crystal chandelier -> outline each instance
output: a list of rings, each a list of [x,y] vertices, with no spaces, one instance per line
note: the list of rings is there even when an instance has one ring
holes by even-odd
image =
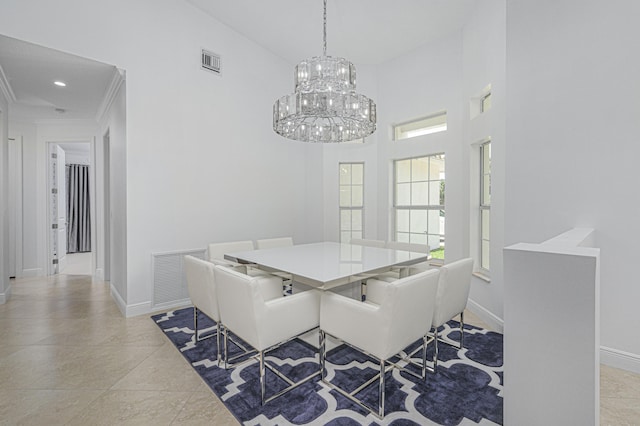
[[[363,95],[356,93],[356,71],[354,65],[346,59],[326,55],[326,20],[327,0],[324,0],[323,30],[323,57],[314,57],[302,61],[295,68],[294,78],[295,82],[295,93],[286,95],[275,101],[273,108],[273,127],[275,132],[286,138],[307,142],[343,142],[360,139],[372,134],[376,128],[376,105],[374,101]]]

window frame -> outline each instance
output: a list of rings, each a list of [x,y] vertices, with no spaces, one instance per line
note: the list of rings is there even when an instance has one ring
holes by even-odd
[[[491,201],[491,141],[490,139],[480,144],[479,149],[480,170],[479,177],[479,205],[478,246],[478,266],[481,272],[488,274],[491,268],[490,255],[488,259],[484,259],[483,244],[486,244],[490,247],[491,235],[490,237]],[[484,220],[484,214],[488,215],[489,226],[488,237],[485,239]],[[489,150],[489,171],[485,170],[485,154],[487,147]],[[488,194],[485,193],[485,176],[487,176],[489,181],[488,190]]]
[[[338,162],[338,215],[339,213],[338,222],[338,228],[339,236],[338,240],[342,243],[347,243],[354,238],[353,232],[360,232],[359,238],[364,238],[365,220],[364,214],[365,198],[364,188],[365,186],[365,162]],[[353,174],[351,173],[351,179],[349,185],[343,185],[341,182],[341,168],[345,165],[350,166],[352,171],[352,165],[362,165],[362,184],[357,186],[362,186],[362,202],[360,206],[353,206],[353,193],[351,190],[351,206],[342,206],[340,199],[340,193],[342,186],[349,186],[352,191],[354,185],[353,182]],[[354,231],[352,226],[353,222],[349,223],[349,229],[345,231],[343,227],[342,215],[343,211],[350,211],[352,214],[354,210],[359,210],[361,215],[361,227],[360,231]],[[349,232],[350,236],[349,241],[343,241],[343,232]]]
[[[396,141],[404,140],[435,133],[446,131],[448,123],[447,118],[447,110],[442,110],[416,119],[392,125],[392,132],[393,140]],[[421,127],[419,123],[437,119],[444,116],[444,123],[433,124]],[[401,136],[412,132],[418,132],[417,134],[409,136]],[[407,128],[404,131],[403,128]]]
[[[410,211],[414,210],[423,211],[435,211],[442,212],[446,219],[446,211],[445,207],[446,201],[446,196],[444,196],[444,204],[430,204],[412,205],[411,200],[409,205],[399,205],[398,202],[398,163],[404,161],[411,161],[424,158],[429,160],[429,169],[431,166],[431,158],[440,156],[444,162],[445,166],[445,177],[436,180],[446,184],[446,156],[444,152],[435,153],[406,158],[396,159],[393,160],[393,189],[392,194],[393,200],[392,205],[393,215],[392,230],[393,240],[398,242],[398,237],[400,233],[398,230],[398,215],[399,211]],[[438,234],[441,241],[437,247],[429,247],[430,253],[445,247],[446,235],[446,224],[445,226],[445,234]],[[438,264],[442,264],[445,260],[433,258],[431,263]],[[409,242],[416,242],[411,240],[411,235],[416,233],[409,232],[407,233],[402,232],[402,234],[408,234],[409,238]],[[403,183],[418,183],[426,181],[415,181],[411,178],[409,182],[400,182]],[[426,233],[427,243],[430,235],[436,235]],[[437,181],[428,178],[427,183]],[[430,168],[427,172],[427,176],[430,176]],[[446,188],[442,190],[446,194]],[[411,225],[409,222],[409,230]]]

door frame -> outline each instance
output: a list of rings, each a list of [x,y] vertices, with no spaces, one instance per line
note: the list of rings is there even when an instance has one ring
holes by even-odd
[[[45,220],[46,222],[45,234],[46,238],[46,246],[45,266],[44,271],[46,275],[56,275],[55,270],[52,265],[52,261],[51,257],[53,250],[52,246],[53,242],[51,230],[53,224],[53,220],[51,216],[51,199],[50,194],[52,186],[51,177],[51,163],[49,160],[52,145],[76,143],[90,144],[90,211],[92,216],[91,225],[92,243],[91,270],[91,275],[95,276],[96,263],[95,256],[97,249],[98,240],[96,230],[96,180],[97,176],[96,172],[95,143],[95,138],[90,139],[56,140],[50,140],[46,141],[45,146],[46,184],[45,190],[46,206]]]

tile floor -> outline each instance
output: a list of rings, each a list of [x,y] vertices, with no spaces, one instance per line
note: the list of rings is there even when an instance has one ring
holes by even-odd
[[[0,308],[0,425],[227,425],[238,424],[234,418],[147,316],[124,319],[111,298],[108,284],[81,275],[63,274],[57,276],[12,280],[12,298]],[[603,365],[601,381],[601,425],[640,425],[640,376]],[[466,313],[468,323],[483,325],[473,314]]]

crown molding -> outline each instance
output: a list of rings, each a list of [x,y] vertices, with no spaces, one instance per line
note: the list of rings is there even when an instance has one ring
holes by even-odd
[[[12,103],[16,101],[16,98],[14,93],[3,69],[0,65],[0,90],[9,103]]]
[[[98,109],[96,116],[96,121],[101,124],[105,118],[106,120],[106,115],[114,101],[115,98],[122,84],[125,80],[125,71],[115,68],[112,79],[109,85],[106,90],[102,101]]]

